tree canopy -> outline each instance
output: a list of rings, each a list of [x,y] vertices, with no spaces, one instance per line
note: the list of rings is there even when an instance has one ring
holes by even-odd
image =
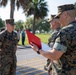
[[[20,7],[25,7],[27,10],[27,6],[31,0],[0,0],[0,8],[2,6],[7,7],[5,6],[9,3],[7,2],[10,2],[10,18],[14,18],[14,13],[15,7],[16,5],[18,10]]]
[[[33,15],[34,16],[33,21],[32,28],[34,34],[35,32],[36,27],[35,29],[35,23],[36,19],[42,19],[46,17],[47,15],[48,8],[47,4],[48,3],[43,0],[31,0],[33,1],[29,3],[27,11],[25,8],[23,8],[26,15],[28,16]]]

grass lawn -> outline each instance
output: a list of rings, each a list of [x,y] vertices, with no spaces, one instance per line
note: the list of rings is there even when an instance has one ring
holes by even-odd
[[[47,44],[48,43],[48,39],[50,36],[50,34],[36,34],[36,36],[38,36],[41,40],[43,42]],[[28,45],[28,41],[27,34],[25,40],[25,45]],[[21,38],[20,36],[20,40],[18,44],[21,45],[22,43],[21,42]]]

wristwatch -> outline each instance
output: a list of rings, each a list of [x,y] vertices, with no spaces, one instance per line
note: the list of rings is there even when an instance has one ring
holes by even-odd
[[[36,54],[40,54],[39,50],[40,50],[39,48],[36,52],[38,53]]]

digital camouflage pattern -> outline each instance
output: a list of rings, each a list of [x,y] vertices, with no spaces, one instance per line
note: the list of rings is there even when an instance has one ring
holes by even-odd
[[[53,32],[48,40],[48,45],[52,48],[56,38],[58,33],[61,28],[57,28],[57,29],[53,31],[55,32]]]
[[[59,6],[58,7],[58,13],[55,17],[55,18],[59,18],[59,16],[62,12],[70,10],[75,10],[75,6],[72,4],[67,4]]]
[[[1,59],[0,63],[1,67],[0,65],[0,75],[16,75],[16,61],[17,63],[16,58],[16,52],[18,40],[17,35],[17,33],[13,31],[14,32],[10,33],[6,30],[5,30],[1,32],[0,35],[0,61]]]
[[[74,21],[72,22],[68,25],[62,28],[59,34],[59,35],[56,40],[55,43],[57,43],[61,45],[62,45],[67,48],[65,51],[64,49],[62,50],[61,51],[61,47],[56,47],[59,45],[56,46],[55,44],[54,47],[55,49],[63,52],[64,53],[60,59],[61,61],[61,68],[63,68],[59,71],[58,72],[56,68],[52,71],[52,75],[76,75],[76,21]],[[55,65],[56,67],[60,65],[57,65],[59,64]]]
[[[53,46],[58,33],[61,28],[60,27],[53,31],[52,35],[51,33],[51,37],[48,39],[48,43],[49,47],[51,47],[52,49]],[[47,59],[47,63],[44,67],[45,70],[48,70],[49,73],[51,69],[52,69],[50,63],[51,65],[51,60],[49,59]]]

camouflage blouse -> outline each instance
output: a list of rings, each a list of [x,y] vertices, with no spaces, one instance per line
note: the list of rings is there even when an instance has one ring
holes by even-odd
[[[68,25],[62,28],[59,34],[59,35],[56,40],[54,46],[55,49],[63,52],[64,53],[60,59],[62,64],[62,71],[59,71],[62,73],[60,73],[56,71],[53,71],[57,73],[52,75],[56,75],[76,75],[76,21],[69,23]],[[58,66],[57,64],[56,66]],[[59,73],[60,74],[58,74],[58,73]]]
[[[51,35],[49,39],[48,40],[48,45],[51,47],[53,47],[53,45],[57,36],[58,33],[61,28],[60,27],[55,30],[54,31]]]
[[[1,59],[0,64],[3,63],[7,62],[6,63],[6,64],[10,62],[12,62],[13,58],[14,56],[15,58],[15,55],[17,47],[18,40],[17,35],[17,33],[13,31],[14,32],[10,33],[6,30],[5,30],[1,32],[0,33],[0,61]],[[11,61],[8,61],[9,60]]]

